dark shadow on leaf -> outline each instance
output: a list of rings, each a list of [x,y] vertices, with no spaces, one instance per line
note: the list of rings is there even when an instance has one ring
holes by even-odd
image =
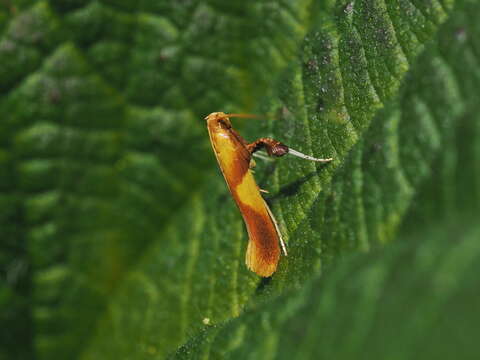
[[[269,203],[277,201],[279,199],[288,197],[296,195],[303,184],[307,182],[313,177],[317,175],[322,171],[323,167],[322,166],[300,178],[292,182],[281,187],[279,191],[274,195],[266,199]]]
[[[255,293],[258,295],[262,293],[264,289],[268,286],[271,281],[272,277],[265,277],[267,278],[262,278],[256,289]]]
[[[273,174],[274,173],[277,166],[277,162],[275,161],[272,162],[265,166],[265,169],[261,171],[261,176],[259,180],[258,181],[259,187],[260,185],[261,189],[269,177],[270,178]],[[256,175],[259,173],[258,172],[254,174]]]

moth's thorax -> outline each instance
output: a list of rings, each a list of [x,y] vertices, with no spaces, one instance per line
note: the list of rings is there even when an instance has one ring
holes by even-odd
[[[219,164],[225,177],[231,188],[235,185],[242,181],[243,177],[249,168],[249,160],[250,156],[244,145],[240,143],[230,129],[228,129],[222,124],[217,125],[213,123],[214,129],[209,129],[213,147]]]
[[[222,112],[214,112],[206,117],[208,130],[210,135],[210,138],[220,166],[224,174],[224,175],[235,174],[237,178],[235,180],[236,182],[240,181],[244,173],[248,168],[249,160],[250,156],[242,143],[235,134],[232,128],[228,115]]]

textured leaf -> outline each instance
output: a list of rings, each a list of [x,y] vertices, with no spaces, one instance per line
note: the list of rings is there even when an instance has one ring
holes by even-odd
[[[2,314],[2,358],[82,358],[86,359],[163,358],[181,346],[178,356],[262,354],[293,354],[282,334],[294,316],[305,310],[296,326],[310,325],[298,356],[313,354],[318,325],[308,317],[316,302],[327,306],[317,311],[322,329],[336,323],[332,299],[340,299],[344,320],[331,334],[325,355],[354,327],[342,357],[364,346],[364,338],[354,338],[368,328],[376,294],[394,286],[374,276],[388,276],[397,257],[413,255],[415,242],[338,266],[334,260],[351,252],[363,252],[391,241],[406,217],[402,239],[412,236],[441,257],[448,252],[449,232],[437,238],[434,229],[409,235],[427,219],[433,229],[447,214],[473,212],[480,200],[478,101],[475,96],[480,86],[477,5],[473,0],[319,2],[307,1],[158,1],[14,1],[0,8],[0,110],[3,116],[0,125],[0,227],[2,234],[0,305],[9,310]],[[266,113],[268,121],[248,120],[235,122],[248,139],[270,135],[301,151],[336,159],[326,167],[288,158],[257,165],[256,178],[271,193],[267,196],[290,248],[273,279],[262,282],[244,267],[246,232],[217,168],[201,119],[211,111]],[[428,290],[416,297],[407,283],[411,277],[396,274],[405,286],[393,292],[428,310]],[[353,287],[368,283],[357,302],[349,302],[352,291],[338,294],[332,290],[337,281]],[[451,272],[464,292],[472,281],[461,268]],[[477,229],[462,231],[462,244],[473,249]],[[425,259],[413,271],[425,271],[425,283],[436,269]],[[374,333],[365,346],[373,350],[382,333]],[[387,355],[399,339],[391,335],[391,346],[377,352]],[[355,305],[368,312],[357,318],[352,315]],[[411,352],[417,337],[404,335]],[[270,334],[263,338],[251,338],[258,329]],[[385,311],[398,309],[399,303],[392,300]],[[429,329],[434,322],[427,319],[418,329]],[[441,327],[430,339],[444,339]],[[335,268],[320,276],[326,263]],[[364,266],[371,259],[379,266]],[[349,280],[358,267],[364,270]]]
[[[343,166],[332,180],[323,227],[324,241],[321,258],[328,259],[347,249],[368,249],[376,240],[381,243],[391,239],[393,230],[409,208],[396,244],[367,256],[347,256],[323,273],[278,296],[253,305],[238,318],[207,326],[177,351],[171,358],[266,359],[350,359],[377,358],[400,359],[476,358],[476,333],[478,329],[478,305],[480,293],[477,280],[480,231],[477,219],[470,214],[478,214],[479,184],[478,108],[478,102],[470,96],[480,84],[477,68],[477,46],[470,41],[477,28],[473,20],[478,9],[478,4],[463,2],[458,5],[455,14],[441,30],[438,41],[430,45],[414,64],[398,97],[379,112],[362,140],[350,152]],[[288,279],[298,264],[288,264]],[[301,224],[302,232],[308,234],[307,225]],[[316,229],[309,218],[308,226]]]
[[[476,358],[476,334],[479,318],[478,305],[480,298],[477,275],[479,269],[480,243],[480,230],[477,223],[467,223],[463,218],[461,223],[421,231],[415,236],[397,243],[385,251],[367,256],[348,257],[339,263],[335,269],[306,283],[301,289],[289,292],[224,324],[208,327],[196,338],[178,351],[174,358],[266,359],[365,359],[378,358],[401,359]]]
[[[1,109],[2,115],[0,138],[2,249],[2,307],[10,310],[1,316],[7,323],[2,342],[8,349],[6,357],[25,356],[35,352],[41,357],[71,357],[85,347],[114,292],[128,271],[148,249],[151,242],[159,242],[173,212],[201,183],[211,159],[201,119],[208,110],[238,101],[243,109],[251,108],[252,96],[263,93],[271,79],[293,54],[304,31],[302,24],[307,21],[306,2],[298,1],[292,7],[271,2],[245,7],[247,18],[235,20],[234,10],[215,3],[184,2],[136,3],[135,2],[61,1],[13,1],[1,6],[5,21],[0,42]],[[234,40],[244,35],[250,38],[243,48]],[[11,340],[21,336],[24,340],[22,346]],[[279,52],[273,40],[283,43]],[[249,61],[255,56],[264,61]]]

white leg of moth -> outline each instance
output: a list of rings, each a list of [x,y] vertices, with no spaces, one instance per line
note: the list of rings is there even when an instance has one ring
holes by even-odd
[[[299,157],[304,159],[313,161],[318,162],[329,162],[333,160],[333,158],[322,159],[313,157],[302,153],[290,148],[289,147],[288,154]]]
[[[284,243],[280,229],[276,220],[268,205],[265,203],[266,204],[266,208],[273,222],[277,232],[278,233],[281,246],[281,248],[285,256],[289,255],[288,254],[287,252],[285,243]]]
[[[263,153],[256,152],[252,154],[254,155],[253,156],[259,159],[266,161],[275,161],[267,155],[266,155]]]
[[[280,242],[282,250],[285,256],[288,256],[287,249],[286,251],[286,246],[281,235],[278,237],[280,238]],[[279,232],[279,229],[278,230]],[[280,232],[279,233],[280,235]]]

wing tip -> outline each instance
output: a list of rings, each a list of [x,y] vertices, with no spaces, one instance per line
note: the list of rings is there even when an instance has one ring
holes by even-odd
[[[270,277],[276,271],[280,256],[279,252],[275,254],[261,254],[261,251],[254,245],[252,241],[249,241],[247,248],[246,257],[246,265],[248,269],[254,272],[258,275],[262,277]]]

